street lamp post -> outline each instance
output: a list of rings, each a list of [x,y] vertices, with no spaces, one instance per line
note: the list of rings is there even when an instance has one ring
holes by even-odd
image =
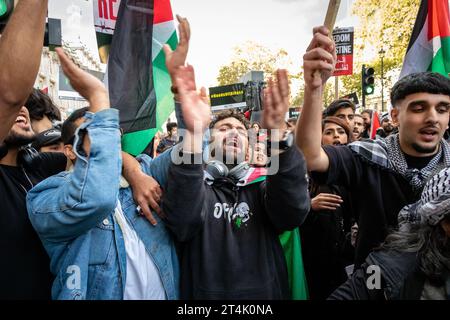
[[[382,48],[379,52],[381,59],[381,96],[382,107],[381,109],[383,113],[384,111],[384,63],[383,59],[384,59],[385,50]]]

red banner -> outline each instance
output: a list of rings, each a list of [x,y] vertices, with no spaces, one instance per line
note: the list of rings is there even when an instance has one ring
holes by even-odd
[[[333,38],[335,42],[336,46],[337,60],[335,68],[334,76],[353,75],[353,52],[354,30],[352,26],[348,28],[341,28],[333,30]]]

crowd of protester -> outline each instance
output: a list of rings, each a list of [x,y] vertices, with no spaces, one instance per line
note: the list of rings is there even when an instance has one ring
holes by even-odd
[[[19,2],[0,40],[0,195],[2,203],[0,218],[0,247],[4,256],[0,265],[0,299],[65,299],[113,300],[232,299],[390,300],[401,299],[443,300],[450,299],[450,147],[444,138],[449,123],[450,101],[450,80],[440,74],[427,72],[408,75],[397,82],[391,90],[392,112],[383,115],[375,137],[371,139],[375,113],[370,108],[358,114],[352,100],[340,99],[323,108],[322,90],[334,69],[336,59],[335,46],[326,27],[317,27],[303,60],[305,87],[303,107],[299,119],[287,118],[290,92],[287,72],[279,69],[264,88],[262,121],[253,123],[237,110],[227,110],[212,116],[205,89],[196,87],[194,67],[186,64],[191,28],[186,19],[179,17],[179,44],[174,51],[165,45],[166,64],[172,81],[177,122],[167,122],[167,136],[156,135],[143,154],[134,157],[122,151],[118,111],[110,105],[108,93],[102,82],[77,66],[60,48],[56,49],[63,71],[76,91],[87,100],[88,106],[75,111],[63,123],[59,109],[45,93],[33,88],[40,61],[48,0],[31,0]]]

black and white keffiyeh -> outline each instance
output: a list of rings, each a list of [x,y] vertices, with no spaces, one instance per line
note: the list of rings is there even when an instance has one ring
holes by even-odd
[[[430,178],[435,174],[444,168],[450,167],[450,145],[444,140],[441,141],[439,151],[433,159],[429,162],[427,166],[420,170],[408,168],[404,153],[400,150],[399,134],[389,136],[385,139],[360,141],[349,144],[349,148],[370,162],[380,166],[386,168],[396,171],[408,181],[415,192],[420,192]]]
[[[443,220],[446,215],[450,214],[450,168],[445,168],[431,178],[426,184],[422,192],[420,200],[413,204],[405,206],[399,213],[399,227],[404,229],[408,227],[408,224],[421,222],[420,223],[432,225],[436,225]]]
[[[437,186],[443,183],[441,180],[436,180],[436,173],[443,172],[450,173],[449,169],[450,165],[450,145],[444,140],[441,141],[439,151],[433,159],[421,170],[408,168],[404,154],[400,148],[399,135],[395,134],[383,140],[368,140],[355,142],[349,145],[352,151],[358,154],[370,162],[377,165],[397,172],[405,178],[411,186],[414,192],[420,193],[429,180],[429,191],[424,190],[424,194],[430,194],[433,188],[438,188]],[[420,209],[418,210],[419,203],[414,203],[403,208],[399,214],[399,223],[400,227],[409,223],[416,223],[421,221]],[[430,209],[430,206],[434,208],[450,208],[450,202],[440,205],[435,201],[422,206],[426,210]],[[427,197],[422,194],[422,198]]]

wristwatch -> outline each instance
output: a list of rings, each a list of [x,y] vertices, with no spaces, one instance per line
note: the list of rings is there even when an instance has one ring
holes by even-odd
[[[279,143],[275,143],[269,140],[268,143],[271,150],[275,150],[284,151],[290,148],[294,143],[294,136],[292,132],[293,131],[287,130],[284,135],[282,139],[277,142]],[[274,148],[274,144],[275,145],[278,144],[278,148]]]
[[[282,150],[286,150],[290,148],[294,143],[294,136],[292,132],[293,131],[288,131],[285,135],[283,139],[279,141],[279,149]]]

